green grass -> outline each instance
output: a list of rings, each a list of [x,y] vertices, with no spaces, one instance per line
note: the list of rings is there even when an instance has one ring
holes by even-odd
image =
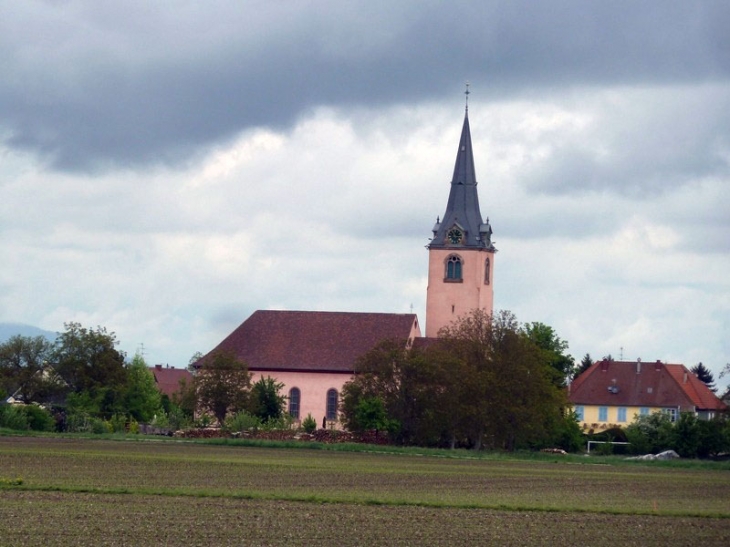
[[[28,538],[45,538],[54,546],[66,536],[53,536],[53,530],[68,529],[69,524],[88,526],[87,535],[102,545],[107,537],[86,521],[103,506],[106,530],[114,529],[131,544],[145,538],[139,530],[127,531],[121,524],[134,522],[152,534],[139,520],[161,518],[163,506],[189,534],[178,537],[177,528],[164,521],[155,539],[173,545],[187,545],[183,538],[235,543],[227,534],[245,524],[269,539],[248,543],[274,545],[316,543],[331,538],[333,544],[408,544],[409,538],[420,538],[425,544],[459,545],[474,540],[518,545],[523,532],[525,541],[550,542],[554,538],[575,538],[576,544],[601,544],[598,530],[624,538],[622,526],[632,526],[644,545],[659,544],[671,530],[675,544],[692,545],[698,538],[713,545],[730,536],[730,473],[725,465],[703,462],[697,468],[629,462],[616,458],[557,457],[543,454],[496,454],[373,447],[310,446],[308,450],[248,441],[212,442],[164,440],[92,439],[54,436],[0,437],[0,537],[24,538],[12,545],[41,545]],[[374,538],[393,538],[398,541],[377,543]]]

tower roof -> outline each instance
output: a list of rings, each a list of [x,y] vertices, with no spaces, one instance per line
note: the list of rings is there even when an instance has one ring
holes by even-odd
[[[488,221],[483,219],[480,211],[469,121],[467,108],[465,115],[451,183],[451,187],[446,210],[441,220],[437,220],[433,230],[434,235],[428,248],[435,248],[455,246],[461,247],[482,248],[489,250],[494,250],[491,240],[492,231]],[[462,240],[456,244],[449,239],[449,234],[456,227],[464,236]]]

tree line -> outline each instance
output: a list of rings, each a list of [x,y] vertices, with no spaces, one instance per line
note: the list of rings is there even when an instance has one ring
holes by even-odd
[[[206,374],[195,375],[192,382],[183,383],[172,398],[158,391],[153,375],[143,357],[137,353],[130,361],[117,347],[116,335],[102,327],[90,328],[73,322],[65,324],[65,330],[52,342],[41,336],[35,337],[14,336],[0,345],[0,404],[9,397],[22,405],[0,405],[0,428],[76,431],[100,433],[134,430],[140,422],[168,429],[207,425],[214,417],[222,426],[230,413],[245,413],[252,424],[278,420],[284,416],[285,399],[280,393],[282,385],[267,377],[252,384],[246,364],[228,355],[217,355],[205,363]]]
[[[476,310],[439,332],[439,337],[424,346],[405,347],[404,340],[385,341],[357,361],[354,378],[343,387],[342,415],[347,428],[356,431],[375,428],[399,443],[435,446],[440,445],[511,450],[549,446],[561,446],[568,450],[577,450],[582,440],[580,429],[567,401],[565,385],[573,370],[573,359],[565,353],[567,346],[550,327],[537,322],[520,326],[511,312],[502,312],[493,317],[481,310]]]

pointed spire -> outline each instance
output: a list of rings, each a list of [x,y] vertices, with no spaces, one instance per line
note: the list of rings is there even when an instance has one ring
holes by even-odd
[[[459,184],[472,185],[476,186],[477,182],[476,180],[474,162],[468,115],[468,110],[465,114],[461,136],[451,184]]]
[[[465,112],[461,135],[454,168],[446,211],[441,219],[433,228],[434,236],[431,242],[430,247],[450,246],[447,235],[452,228],[456,228],[465,235],[458,245],[468,247],[476,247],[492,249],[491,237],[492,231],[488,221],[484,223],[480,210],[477,190],[477,186],[468,113],[469,84],[467,82]]]

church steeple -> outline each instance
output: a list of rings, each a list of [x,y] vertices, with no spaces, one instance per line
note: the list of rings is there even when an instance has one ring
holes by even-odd
[[[437,222],[433,229],[433,236],[429,248],[443,247],[457,243],[453,229],[461,230],[463,237],[459,244],[467,247],[493,249],[491,238],[492,231],[488,221],[483,221],[479,205],[477,186],[467,104],[451,185],[446,211],[441,220]]]
[[[433,228],[433,237],[429,244],[429,268],[426,313],[426,337],[435,337],[443,327],[448,326],[474,309],[482,309],[491,315],[493,308],[493,281],[495,248],[491,240],[492,230],[488,220],[483,220],[479,204],[467,102],[462,130],[445,213]],[[469,92],[467,87],[467,101]]]

